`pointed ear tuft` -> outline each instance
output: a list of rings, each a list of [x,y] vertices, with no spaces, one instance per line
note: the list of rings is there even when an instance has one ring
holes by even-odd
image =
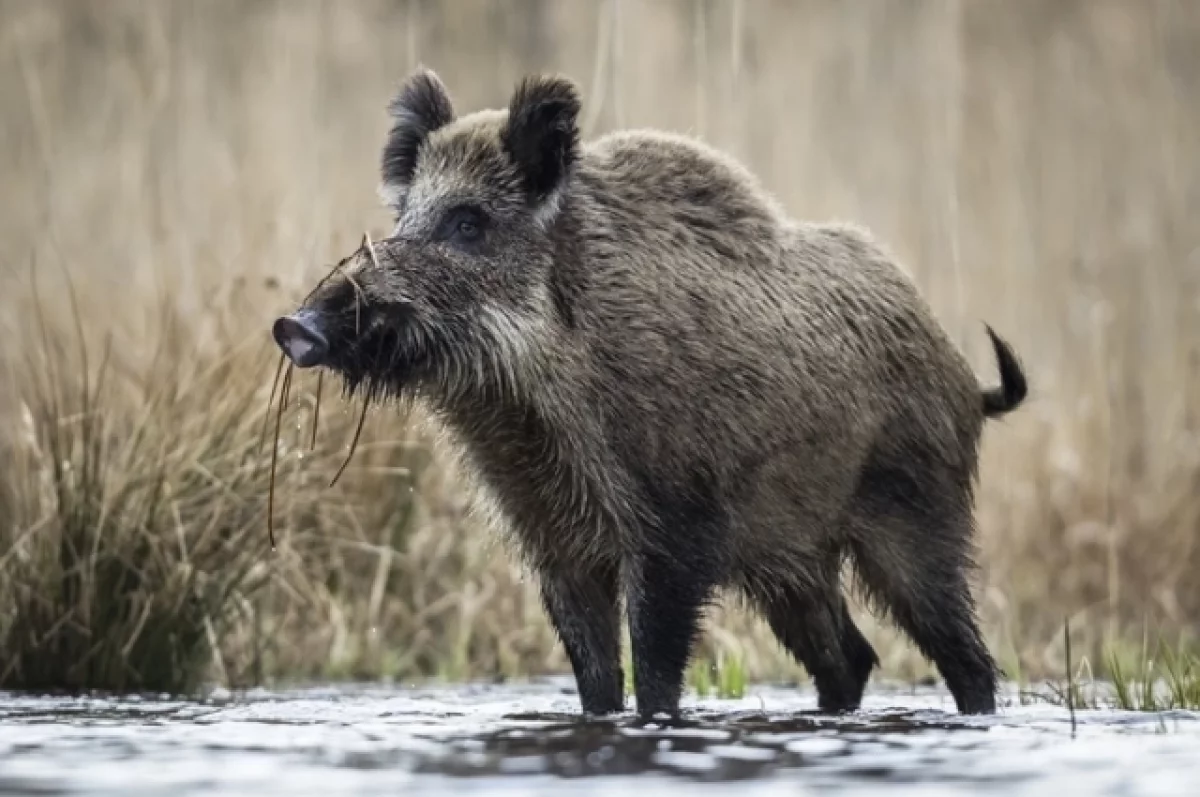
[[[415,168],[419,149],[429,134],[454,120],[453,106],[445,86],[433,71],[421,66],[408,78],[388,107],[393,123],[383,150],[381,167],[383,186],[402,190],[411,180]]]
[[[578,157],[579,139],[577,118],[581,105],[578,92],[573,82],[566,78],[555,76],[546,77],[539,76],[525,78],[517,87],[510,102],[508,120],[503,136],[504,147],[519,169],[531,201],[536,204],[546,199],[565,179]]]

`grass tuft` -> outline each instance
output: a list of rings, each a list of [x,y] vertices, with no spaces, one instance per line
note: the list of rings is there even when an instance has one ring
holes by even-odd
[[[712,696],[722,699],[738,699],[745,696],[747,685],[747,675],[742,658],[736,655],[720,653],[715,658],[699,657],[694,660],[689,667],[686,678],[687,685],[701,698]]]
[[[1178,642],[1173,645],[1161,639],[1152,647],[1145,642],[1139,649],[1118,643],[1105,648],[1102,655],[1103,666],[1098,673],[1093,673],[1086,659],[1081,661],[1078,668],[1067,667],[1066,682],[1048,681],[1043,691],[1022,692],[1022,702],[1037,700],[1067,707],[1072,710],[1116,709],[1129,711],[1156,712],[1175,710],[1200,710],[1200,654],[1194,645]]]
[[[238,355],[217,359],[192,372],[158,361],[165,379],[143,382],[130,378],[106,355],[92,372],[82,337],[51,328],[38,312],[40,344],[30,350],[21,371],[21,435],[0,449],[6,479],[0,536],[0,648],[5,651],[0,688],[181,691],[195,687],[208,670],[214,650],[239,602],[246,599],[267,578],[262,521],[265,482],[253,454],[257,384],[249,380],[231,382]]]

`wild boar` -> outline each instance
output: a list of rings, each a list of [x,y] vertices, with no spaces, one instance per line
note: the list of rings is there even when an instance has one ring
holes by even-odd
[[[444,427],[474,482],[473,490],[539,578],[544,605],[574,669],[582,709],[592,715],[624,710],[620,631],[622,598],[629,623],[637,713],[677,717],[682,684],[704,609],[720,588],[742,593],[814,679],[822,711],[856,710],[877,656],[850,617],[839,581],[842,562],[850,560],[867,593],[937,666],[962,713],[994,712],[997,670],[979,631],[969,585],[979,441],[985,420],[1014,410],[1026,396],[1026,379],[1012,349],[987,326],[999,371],[999,386],[983,388],[910,279],[867,231],[854,225],[792,221],[746,168],[702,142],[661,131],[621,131],[582,144],[576,123],[581,99],[573,81],[559,76],[529,76],[516,87],[507,108],[457,116],[446,88],[432,71],[411,74],[389,107],[393,123],[383,148],[381,191],[396,220],[390,236],[351,255],[294,313],[274,321],[273,338],[297,367],[326,367],[343,378],[347,392],[378,400],[416,397]]]

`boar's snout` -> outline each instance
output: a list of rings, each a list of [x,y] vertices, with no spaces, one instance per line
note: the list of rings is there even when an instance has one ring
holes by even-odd
[[[289,315],[278,318],[273,324],[272,333],[277,344],[292,363],[301,368],[307,368],[319,365],[323,362],[329,350],[328,340],[322,329],[322,318],[314,311],[306,308]]]

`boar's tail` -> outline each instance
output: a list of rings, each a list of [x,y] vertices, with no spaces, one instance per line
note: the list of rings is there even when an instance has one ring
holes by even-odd
[[[999,417],[1017,408],[1027,396],[1026,377],[1016,356],[1010,345],[1000,338],[991,327],[985,324],[986,329],[993,346],[1000,376],[1000,386],[982,390],[982,407],[985,416],[989,418]]]

